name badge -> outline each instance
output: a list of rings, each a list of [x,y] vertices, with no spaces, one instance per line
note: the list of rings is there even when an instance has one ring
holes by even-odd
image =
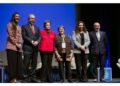
[[[62,43],[62,48],[66,48],[66,43]]]

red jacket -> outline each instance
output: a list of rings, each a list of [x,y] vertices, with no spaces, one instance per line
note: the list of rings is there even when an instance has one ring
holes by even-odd
[[[54,42],[55,36],[55,32],[51,31],[49,33],[45,30],[40,30],[40,38],[41,38],[39,46],[39,51],[48,51],[53,52],[54,50]]]

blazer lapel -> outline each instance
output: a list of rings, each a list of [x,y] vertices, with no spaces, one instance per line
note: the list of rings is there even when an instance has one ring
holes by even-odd
[[[102,32],[100,30],[100,42],[102,38]]]
[[[32,34],[32,31],[28,23],[27,28],[29,33]]]
[[[94,36],[96,39],[98,43],[98,40],[95,30],[94,32]]]
[[[37,27],[35,26],[34,26],[35,33],[35,35],[37,31]]]

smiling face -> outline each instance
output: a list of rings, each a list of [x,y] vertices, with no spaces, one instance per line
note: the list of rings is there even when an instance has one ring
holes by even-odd
[[[62,26],[61,25],[58,29],[58,31],[60,35],[64,35],[64,27]]]
[[[84,24],[82,22],[81,23],[80,22],[78,26],[81,32],[82,31],[83,31]]]
[[[15,22],[18,23],[20,19],[20,15],[19,14],[15,14],[14,19]]]
[[[47,22],[44,27],[45,27],[46,30],[50,30],[51,26],[49,22]]]
[[[94,25],[94,29],[97,33],[100,29],[100,23],[99,22],[95,22]]]
[[[35,19],[35,17],[32,13],[30,16],[29,14],[28,21],[31,25],[34,25]]]

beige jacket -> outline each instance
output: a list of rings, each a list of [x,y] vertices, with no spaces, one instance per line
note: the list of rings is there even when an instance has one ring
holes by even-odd
[[[18,25],[16,31],[15,29],[12,24],[13,23],[9,23],[7,26],[7,36],[8,34],[7,38],[6,49],[8,49],[16,51],[22,52],[22,43],[23,43],[21,31],[21,27],[19,26]]]
[[[80,34],[76,34],[74,30],[73,32],[72,39],[73,39],[74,45],[74,53],[81,53],[80,49],[81,45],[81,39],[79,38],[81,38]],[[86,48],[85,53],[85,54],[89,54],[89,48],[90,42],[89,33],[87,32],[85,33],[84,34],[85,40],[84,40]]]

